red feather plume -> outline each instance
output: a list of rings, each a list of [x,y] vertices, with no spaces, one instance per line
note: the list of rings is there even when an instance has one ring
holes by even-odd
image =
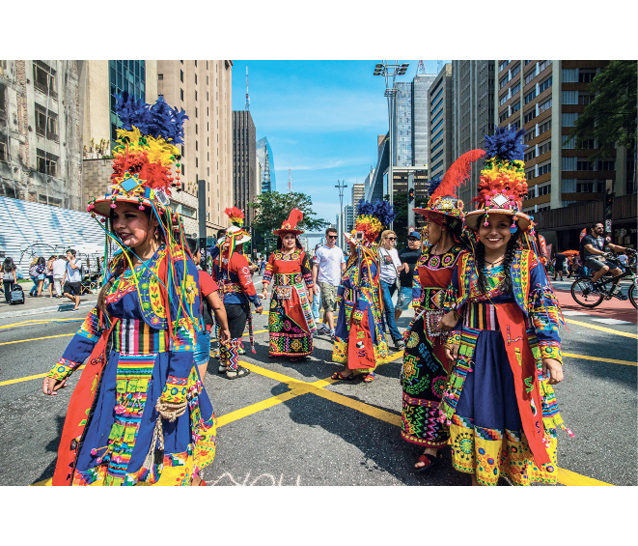
[[[449,195],[457,197],[457,188],[461,186],[469,177],[471,170],[472,163],[485,156],[486,152],[484,150],[476,149],[465,153],[458,158],[450,167],[445,174],[441,183],[431,196],[431,198]]]
[[[293,208],[285,224],[289,224],[291,229],[296,229],[297,224],[303,220],[303,213],[299,209]]]

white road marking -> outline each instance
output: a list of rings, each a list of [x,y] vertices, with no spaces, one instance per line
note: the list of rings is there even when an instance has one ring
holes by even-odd
[[[568,310],[570,311],[562,311],[562,314],[565,316],[591,316],[587,313],[585,313],[578,311],[574,311]]]
[[[596,319],[592,319],[592,321],[598,322],[610,325],[612,325],[631,324],[630,322],[611,318],[604,318],[598,319],[594,318]]]

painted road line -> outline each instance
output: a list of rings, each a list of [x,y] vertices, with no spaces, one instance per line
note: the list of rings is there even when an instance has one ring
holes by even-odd
[[[561,311],[564,316],[590,316],[590,314],[578,311],[573,311],[569,310]]]
[[[602,362],[632,366],[637,366],[638,364],[637,362],[613,359],[604,358],[586,355],[582,355],[567,353],[562,352],[562,356],[565,357]]]
[[[40,374],[26,377],[0,382],[0,386],[4,386],[37,379],[44,378],[48,373],[48,372]],[[85,364],[76,369],[81,370],[85,368]]]
[[[610,318],[593,318],[592,321],[604,324],[612,325],[616,325],[633,324],[630,322],[616,319]]]
[[[558,482],[566,486],[614,486],[611,484],[601,481],[561,468],[557,468]]]
[[[57,323],[78,322],[82,322],[86,319],[78,318],[74,318],[72,319],[47,319],[31,320],[15,323],[0,326],[0,329],[5,329],[17,327],[22,326],[31,326],[50,323],[53,322]]]
[[[55,338],[63,337],[67,337],[75,335],[75,331],[73,333],[42,337],[36,338],[32,338],[23,340],[19,340],[7,342],[4,342],[0,343],[0,346],[25,342]]]
[[[581,326],[592,329],[609,333],[620,336],[627,337],[634,339],[638,339],[638,335],[632,333],[620,331],[596,325],[581,322],[569,319],[565,319],[565,322],[576,325]]]
[[[327,390],[324,388],[315,388],[311,393],[336,403],[340,405],[345,406],[377,419],[384,421],[397,426],[401,426],[401,419],[400,415],[366,404],[336,392]]]

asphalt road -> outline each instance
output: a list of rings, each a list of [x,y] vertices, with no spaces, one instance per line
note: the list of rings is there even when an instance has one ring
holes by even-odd
[[[285,358],[267,359],[266,317],[255,315],[257,354],[251,354],[248,344],[242,360],[253,372],[245,379],[230,381],[216,373],[216,361],[212,358],[204,381],[218,417],[218,449],[215,461],[204,472],[210,485],[470,485],[470,476],[453,471],[446,451],[444,463],[427,475],[414,475],[412,468],[420,450],[400,439],[401,387],[398,379],[402,353],[393,353],[396,359],[379,367],[374,383],[350,382],[333,383],[328,377],[341,366],[331,362],[331,342],[326,336],[317,337],[315,352],[306,363],[292,363]],[[576,435],[575,439],[559,432],[558,454],[563,485],[637,485],[637,361],[635,324],[605,325],[594,321],[595,315],[567,315],[569,332],[563,332],[565,381],[556,388],[563,419]],[[61,429],[75,378],[55,398],[41,395],[42,377],[58,359],[89,308],[77,313],[52,313],[0,319],[0,458],[3,462],[0,485],[45,485],[52,476]],[[411,311],[399,320],[400,329],[407,327]]]

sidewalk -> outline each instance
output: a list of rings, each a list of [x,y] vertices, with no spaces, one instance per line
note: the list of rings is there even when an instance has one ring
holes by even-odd
[[[638,321],[638,312],[628,300],[623,301],[613,298],[610,300],[605,300],[598,306],[594,308],[590,308],[584,307],[575,302],[570,291],[567,291],[555,288],[556,295],[563,310],[576,311],[607,318],[611,318],[626,321],[636,324]]]
[[[5,302],[4,295],[0,293],[0,319],[54,312],[61,312],[73,314],[74,303],[65,297],[61,298],[49,298],[48,293],[39,297],[30,297],[25,290],[25,303],[12,305]],[[87,293],[80,296],[80,310],[78,314],[85,313],[95,305],[97,300],[97,293]]]

